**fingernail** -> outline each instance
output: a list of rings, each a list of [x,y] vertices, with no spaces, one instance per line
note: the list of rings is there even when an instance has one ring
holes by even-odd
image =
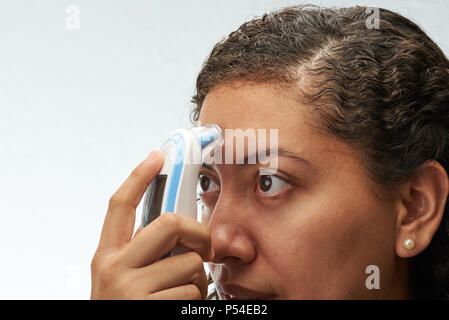
[[[155,158],[156,154],[153,150],[147,157],[145,160],[147,161],[151,161]]]

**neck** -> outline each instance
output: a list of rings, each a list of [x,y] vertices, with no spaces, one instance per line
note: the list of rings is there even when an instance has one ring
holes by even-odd
[[[387,289],[384,293],[382,299],[405,300],[413,299],[414,297],[411,286],[410,267],[410,259],[397,258],[395,266],[389,280],[390,281],[387,285]]]

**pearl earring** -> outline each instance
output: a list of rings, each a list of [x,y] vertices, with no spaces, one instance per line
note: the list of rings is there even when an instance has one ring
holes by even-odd
[[[412,250],[415,246],[415,241],[412,239],[406,239],[403,244],[404,248],[409,249],[407,250]]]

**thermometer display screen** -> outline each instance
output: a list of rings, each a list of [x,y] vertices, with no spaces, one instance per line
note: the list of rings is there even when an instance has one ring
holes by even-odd
[[[167,175],[157,175],[153,181],[151,185],[151,189],[148,196],[148,202],[146,205],[146,209],[144,213],[144,217],[143,226],[144,227],[160,216],[161,212],[161,208],[164,195],[165,185],[166,185]]]

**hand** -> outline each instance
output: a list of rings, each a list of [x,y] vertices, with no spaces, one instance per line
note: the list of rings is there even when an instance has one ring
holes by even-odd
[[[91,299],[204,299],[207,294],[208,281],[204,270],[203,262],[210,261],[213,257],[210,234],[206,227],[194,219],[173,213],[164,213],[143,229],[138,231],[133,235],[136,208],[141,200],[148,186],[163,166],[163,154],[154,150],[147,159],[138,165],[109,201],[109,205],[99,243],[91,264],[92,287],[91,292]],[[189,252],[161,259],[165,255],[178,244],[193,250]]]

